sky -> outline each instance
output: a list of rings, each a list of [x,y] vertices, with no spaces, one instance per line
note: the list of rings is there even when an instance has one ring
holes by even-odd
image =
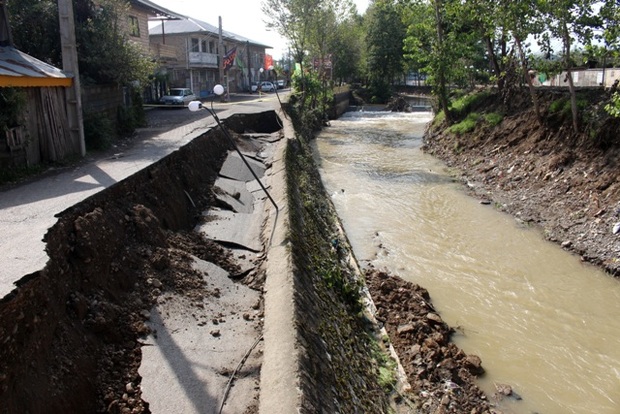
[[[263,14],[261,10],[262,0],[150,0],[167,9],[208,23],[217,27],[220,15],[222,19],[222,29],[250,39],[259,43],[271,46],[272,50],[267,52],[277,59],[281,58],[283,54],[287,49],[287,43],[275,31],[268,31],[265,27]],[[354,0],[359,13],[364,13],[370,0]]]

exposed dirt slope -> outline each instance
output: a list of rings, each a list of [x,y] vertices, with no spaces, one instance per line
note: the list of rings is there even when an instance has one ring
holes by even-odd
[[[431,125],[425,137],[425,150],[446,162],[474,195],[513,215],[526,224],[541,227],[546,238],[577,254],[584,260],[600,266],[614,275],[620,274],[620,234],[615,234],[614,226],[620,222],[620,187],[618,162],[620,153],[620,137],[617,133],[620,122],[607,116],[603,109],[609,95],[598,89],[579,90],[580,111],[582,132],[574,133],[571,126],[570,108],[567,104],[568,92],[564,89],[540,89],[537,96],[541,106],[542,124],[537,121],[529,94],[523,90],[505,100],[494,90],[461,114],[462,120],[469,111],[482,115],[473,131],[461,134],[448,132],[445,123]],[[502,122],[492,127],[484,118],[484,114],[503,114]]]

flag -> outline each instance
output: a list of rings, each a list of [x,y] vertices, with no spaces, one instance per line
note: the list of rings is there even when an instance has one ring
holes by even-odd
[[[223,68],[225,71],[232,67],[234,63],[237,51],[236,52],[236,47],[235,47],[228,51],[224,57],[223,64]]]
[[[264,62],[264,69],[267,70],[273,69],[273,59],[272,55],[266,54],[265,53]]]

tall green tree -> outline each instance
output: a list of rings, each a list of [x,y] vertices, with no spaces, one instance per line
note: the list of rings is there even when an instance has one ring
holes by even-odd
[[[402,74],[404,69],[404,43],[406,35],[406,27],[402,18],[401,8],[394,0],[377,0],[369,6],[366,15],[366,42],[368,50],[367,61],[372,93],[381,101],[385,101],[391,94],[392,85],[395,77]]]
[[[578,42],[584,45],[590,44],[593,38],[594,30],[601,26],[601,22],[594,10],[594,6],[598,0],[539,0],[541,10],[545,15],[547,24],[546,28],[552,35],[561,40],[564,69],[566,69],[571,101],[572,117],[573,128],[575,132],[579,132],[579,121],[577,103],[574,82],[572,76],[572,70],[573,63],[571,59],[571,49],[574,43]]]
[[[351,82],[361,77],[362,67],[362,63],[365,48],[363,19],[358,15],[354,15],[347,19],[337,26],[335,36],[332,37],[329,48],[332,53],[333,74],[334,79],[340,82]]]
[[[20,50],[40,60],[57,67],[62,67],[62,57],[60,43],[59,24],[57,2],[50,0],[8,0],[7,5],[14,44]]]
[[[405,42],[405,49],[409,58],[417,62],[426,64],[424,70],[430,75],[427,81],[433,86],[433,93],[437,100],[439,109],[444,112],[446,120],[450,125],[453,121],[449,92],[450,85],[467,82],[475,73],[475,69],[485,69],[483,45],[476,23],[472,18],[466,3],[456,0],[410,0],[407,6],[407,10],[404,14],[408,29],[408,33]]]

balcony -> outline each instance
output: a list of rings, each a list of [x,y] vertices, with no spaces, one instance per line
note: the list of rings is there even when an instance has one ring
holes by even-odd
[[[218,68],[218,55],[213,53],[195,52],[189,52],[189,64],[194,66],[213,67]]]

